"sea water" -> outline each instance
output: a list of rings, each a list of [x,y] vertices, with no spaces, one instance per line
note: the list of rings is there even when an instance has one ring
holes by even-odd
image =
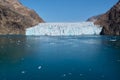
[[[34,37],[36,36],[0,36],[0,80],[120,80],[120,37],[116,36],[61,36],[57,37],[40,36]]]

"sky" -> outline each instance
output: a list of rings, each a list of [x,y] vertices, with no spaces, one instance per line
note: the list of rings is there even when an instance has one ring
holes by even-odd
[[[117,3],[118,0],[20,0],[21,3],[27,7],[31,9],[34,9],[43,20],[47,22],[79,22],[87,20],[89,17],[97,15],[104,13],[110,9],[113,5]]]

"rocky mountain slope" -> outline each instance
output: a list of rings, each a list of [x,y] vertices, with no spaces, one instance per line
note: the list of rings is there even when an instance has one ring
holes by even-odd
[[[32,26],[36,25],[41,22],[45,22],[34,12],[36,11],[31,10],[24,6],[18,1],[20,0],[0,0],[0,35],[11,34],[23,34],[25,33],[25,29]]]
[[[87,19],[89,20],[86,21],[93,22],[97,21],[98,18],[102,16],[103,15],[96,15],[98,16],[94,16]]]
[[[120,0],[109,10],[109,11],[104,14],[103,14],[98,17],[97,18],[95,22],[94,21],[95,24],[103,26],[103,28],[101,34],[102,35],[120,35]]]

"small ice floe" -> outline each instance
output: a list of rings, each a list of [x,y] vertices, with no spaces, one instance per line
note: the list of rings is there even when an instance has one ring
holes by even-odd
[[[68,75],[72,75],[72,73],[68,73]]]
[[[22,74],[25,74],[27,72],[25,71],[21,71]]]
[[[55,45],[57,43],[52,42],[48,44],[52,45]]]
[[[111,39],[110,41],[114,42],[118,40],[115,39]]]
[[[38,66],[39,71],[42,67],[43,66]]]
[[[63,74],[62,77],[66,77],[66,74]]]
[[[25,46],[30,47],[32,47],[28,44]]]
[[[20,42],[22,41],[18,40],[17,43],[17,45],[20,45]]]
[[[80,74],[80,77],[84,76],[82,75],[84,74]]]
[[[16,42],[20,43],[22,41],[19,40]]]

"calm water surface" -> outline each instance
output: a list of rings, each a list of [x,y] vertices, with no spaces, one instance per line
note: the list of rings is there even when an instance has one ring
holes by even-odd
[[[120,80],[120,37],[114,36],[86,36],[66,37],[50,37],[44,36],[38,37],[12,36],[0,36],[0,80]]]

